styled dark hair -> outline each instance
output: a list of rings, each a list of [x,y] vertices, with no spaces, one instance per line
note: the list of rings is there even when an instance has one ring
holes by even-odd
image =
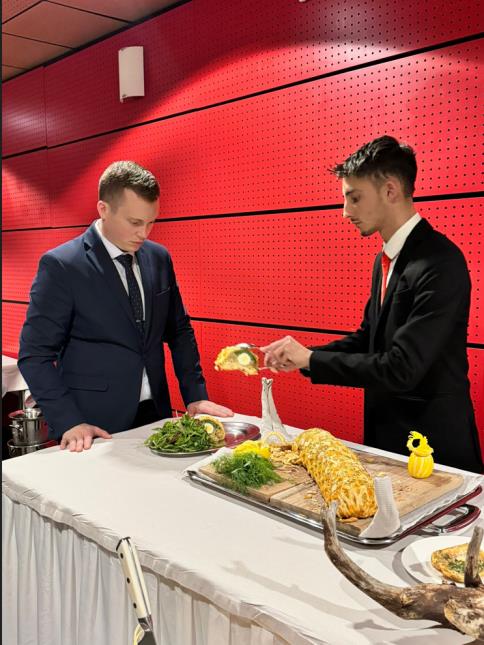
[[[379,180],[392,175],[397,177],[402,183],[405,195],[410,198],[414,193],[417,170],[416,158],[413,149],[406,144],[400,143],[393,137],[386,135],[373,140],[364,145],[351,155],[342,163],[336,165],[331,171],[340,179],[351,176],[360,177],[371,177]]]
[[[154,175],[149,171],[132,161],[116,161],[106,168],[100,177],[98,194],[100,200],[107,202],[114,208],[116,208],[125,188],[132,190],[140,197],[149,202],[153,202],[160,197],[160,190],[158,182]]]

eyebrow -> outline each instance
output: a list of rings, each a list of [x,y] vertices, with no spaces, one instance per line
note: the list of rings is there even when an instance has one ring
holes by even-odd
[[[358,192],[359,189],[355,188],[344,192],[344,196],[348,196],[355,192]]]

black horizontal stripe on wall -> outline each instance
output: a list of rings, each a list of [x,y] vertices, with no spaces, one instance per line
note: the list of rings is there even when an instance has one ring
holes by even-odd
[[[283,331],[292,331],[310,333],[326,334],[331,335],[348,335],[355,330],[348,331],[342,330],[326,329],[298,326],[290,326],[265,322],[251,322],[240,320],[239,321],[220,319],[209,318],[190,316],[191,321],[228,325],[233,325],[250,327],[275,329]],[[10,300],[2,299],[2,303],[24,305],[29,305],[29,301],[15,300]],[[467,343],[467,348],[480,349],[484,349],[484,344],[478,343]]]
[[[261,90],[244,95],[205,105],[191,108],[178,112],[118,128],[105,131],[80,138],[66,141],[62,143],[35,149],[53,149],[117,133],[190,114],[253,98],[259,96],[318,81],[327,78],[371,67],[433,51],[481,39],[484,34],[480,33],[409,51],[351,66],[303,79]],[[6,159],[29,153],[26,151],[5,156],[1,158]]]
[[[154,223],[162,223],[184,221],[195,221],[211,219],[224,219],[240,217],[252,217],[290,213],[323,211],[330,210],[338,210],[344,208],[342,203],[328,205],[304,206],[252,211],[244,211],[233,213],[207,214],[164,218],[157,218]],[[458,193],[430,196],[429,195],[416,197],[412,201],[421,203],[423,202],[478,198],[484,197],[484,191],[475,191],[466,193]],[[93,222],[87,222],[83,224],[65,225],[56,227],[48,226],[41,227],[21,228],[2,229],[2,233],[38,230],[48,230],[86,228]]]

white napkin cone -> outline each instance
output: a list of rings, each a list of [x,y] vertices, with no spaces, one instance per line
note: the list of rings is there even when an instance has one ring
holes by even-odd
[[[390,476],[376,476],[374,479],[375,493],[377,505],[377,510],[369,526],[361,532],[360,537],[365,538],[377,538],[386,537],[394,533],[400,526],[400,520],[398,511],[393,496],[392,482]]]

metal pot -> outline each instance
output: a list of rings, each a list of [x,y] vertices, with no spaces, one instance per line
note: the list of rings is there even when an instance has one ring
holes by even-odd
[[[58,444],[54,439],[43,443],[39,443],[30,445],[15,445],[11,439],[7,443],[9,457],[17,457],[46,448],[47,448]]]
[[[13,444],[22,446],[27,445],[42,444],[48,441],[48,428],[40,409],[36,408],[27,408],[24,410],[18,410],[8,415],[11,421],[10,426],[12,433],[12,438]]]

